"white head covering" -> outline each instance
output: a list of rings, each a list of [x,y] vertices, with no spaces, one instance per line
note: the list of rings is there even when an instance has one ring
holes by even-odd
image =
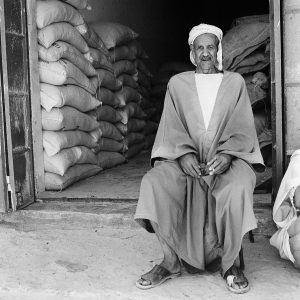
[[[213,34],[218,38],[219,42],[217,56],[218,66],[218,70],[222,71],[222,47],[221,42],[223,35],[223,33],[221,29],[215,26],[202,23],[202,24],[193,27],[189,34],[189,38],[188,41],[189,45],[192,45],[194,41],[199,35],[209,33]],[[190,59],[192,63],[196,66],[197,66],[195,62],[194,58],[192,54],[192,51],[190,51]]]

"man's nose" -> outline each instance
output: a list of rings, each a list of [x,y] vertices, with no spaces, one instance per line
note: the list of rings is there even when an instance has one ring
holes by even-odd
[[[207,49],[204,49],[203,52],[203,56],[208,56],[208,53]]]

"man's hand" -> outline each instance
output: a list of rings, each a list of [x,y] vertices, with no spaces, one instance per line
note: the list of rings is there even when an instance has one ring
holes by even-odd
[[[200,170],[198,161],[196,155],[192,153],[187,153],[179,158],[178,161],[182,169],[185,174],[193,177],[198,178],[201,176],[201,172]]]
[[[217,154],[212,160],[207,163],[207,164],[209,167],[209,175],[220,174],[224,173],[230,166],[231,163],[233,158],[231,155],[225,154]]]

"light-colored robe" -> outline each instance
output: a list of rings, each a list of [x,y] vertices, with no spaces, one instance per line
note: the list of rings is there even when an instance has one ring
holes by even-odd
[[[152,152],[151,163],[154,167],[143,177],[135,218],[148,232],[153,232],[149,220],[157,223],[160,233],[168,244],[173,248],[179,257],[198,269],[203,269],[218,256],[222,256],[222,267],[223,273],[231,266],[238,255],[241,246],[243,234],[256,227],[256,220],[253,211],[253,192],[256,180],[252,167],[263,170],[264,166],[258,143],[251,106],[244,80],[239,74],[225,71],[218,93],[209,125],[206,131],[196,88],[194,72],[186,72],[178,74],[171,78],[166,94],[163,113]],[[213,158],[216,153],[224,153],[235,156],[229,169],[223,174],[203,177],[199,179],[185,175],[178,164],[177,159],[188,152],[196,154],[200,162],[207,162]]]

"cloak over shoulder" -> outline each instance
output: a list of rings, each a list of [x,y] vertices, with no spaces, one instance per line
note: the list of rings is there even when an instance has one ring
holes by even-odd
[[[225,153],[241,159],[254,167],[254,169],[260,172],[264,170],[264,162],[259,147],[254,121],[253,114],[244,79],[237,73],[225,71],[217,96],[215,104],[209,125],[206,131],[203,119],[201,108],[199,103],[195,80],[195,73],[192,71],[178,74],[172,77],[169,82],[165,98],[164,108],[151,156],[151,164],[153,165],[155,159],[160,158],[175,160],[185,154],[190,153],[195,153],[201,162],[206,162],[213,158],[216,153]]]

